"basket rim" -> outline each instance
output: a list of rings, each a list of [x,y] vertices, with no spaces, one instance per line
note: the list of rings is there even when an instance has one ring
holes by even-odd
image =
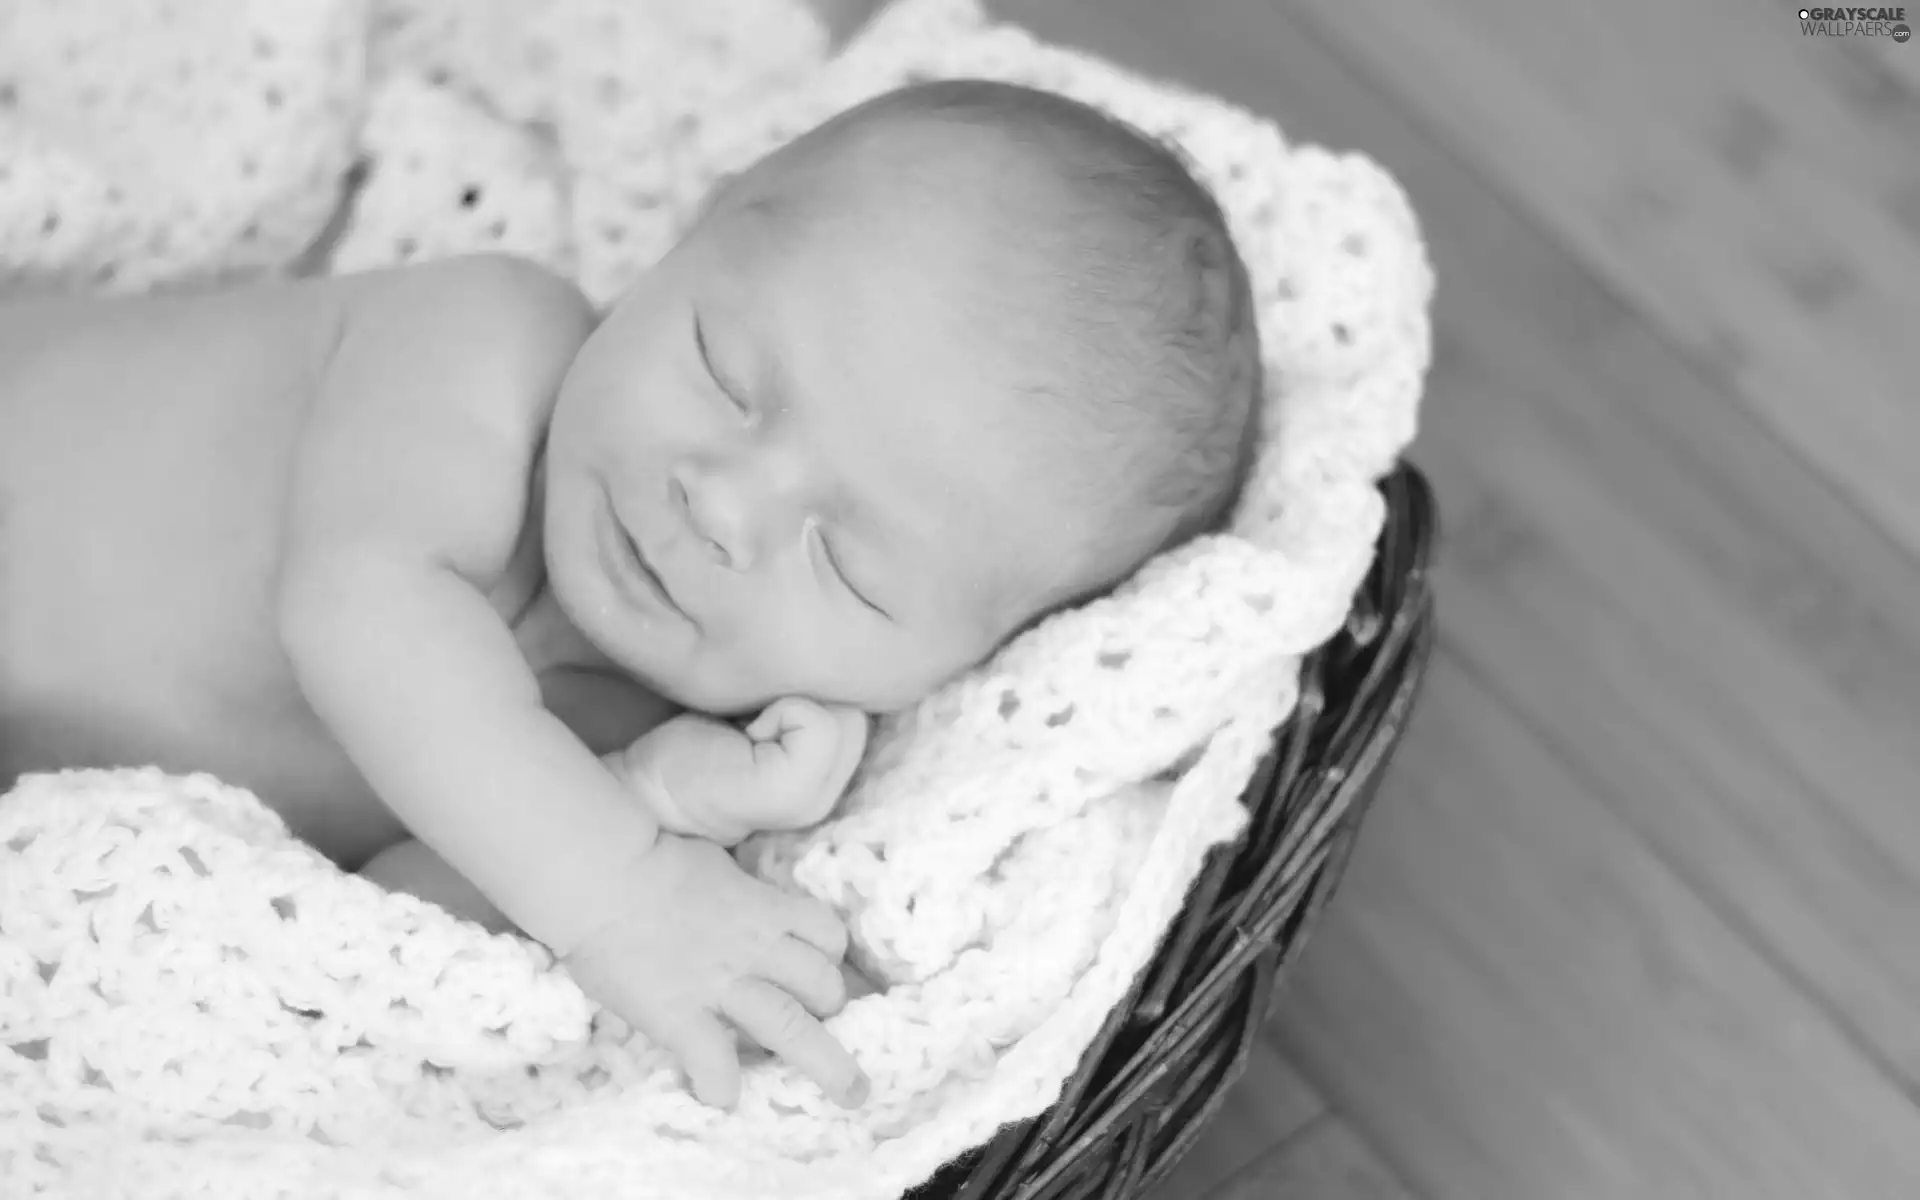
[[[1343,629],[1303,659],[1296,707],[1280,725],[1242,795],[1251,818],[1238,839],[1211,850],[1176,923],[1107,1019],[1053,1106],[1037,1117],[1012,1124],[908,1194],[911,1200],[1129,1200],[1161,1182],[1187,1152],[1244,1071],[1276,993],[1337,888],[1379,784],[1422,692],[1437,625],[1430,570],[1439,528],[1433,488],[1416,465],[1404,459],[1378,485],[1388,507],[1371,565]],[[1217,1073],[1204,1068],[1224,1057]]]

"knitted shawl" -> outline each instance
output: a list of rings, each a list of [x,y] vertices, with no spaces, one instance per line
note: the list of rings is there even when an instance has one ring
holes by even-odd
[[[608,302],[667,248],[713,181],[857,101],[914,79],[966,75],[1028,83],[1087,101],[1180,148],[1219,198],[1251,270],[1268,372],[1258,468],[1229,529],[1155,558],[1113,594],[1053,618],[879,730],[854,787],[834,818],[806,833],[752,838],[738,858],[752,873],[825,899],[847,918],[856,962],[883,985],[827,1023],[873,1079],[869,1103],[844,1112],[780,1060],[750,1058],[737,1111],[697,1103],[663,1052],[590,1003],[546,951],[334,869],[246,791],[142,768],[28,777],[0,802],[0,1196],[830,1198],[895,1198],[1003,1125],[1044,1112],[1177,913],[1207,851],[1243,827],[1239,795],[1296,697],[1299,660],[1342,626],[1384,515],[1375,485],[1410,439],[1429,352],[1430,271],[1409,205],[1389,175],[1363,157],[1289,143],[1267,120],[990,21],[971,0],[900,0],[838,53],[794,0],[229,0],[12,0],[0,6],[0,292],[13,285],[140,291],[274,271],[362,269],[492,248],[543,260]]]

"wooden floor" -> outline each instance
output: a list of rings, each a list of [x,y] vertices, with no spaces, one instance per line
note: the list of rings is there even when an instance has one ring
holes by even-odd
[[[1256,1065],[1206,1144],[1156,1199],[1298,1197],[1314,1200],[1816,1200],[1920,1197],[1920,369],[1920,41],[1805,38],[1792,8],[1765,0],[1005,0],[996,6],[1044,34],[1204,87],[1275,117],[1294,137],[1367,151],[1404,181],[1427,227],[1439,276],[1436,363],[1416,459],[1435,479],[1449,530],[1439,575],[1443,637],[1430,687],[1337,902],[1294,979]]]

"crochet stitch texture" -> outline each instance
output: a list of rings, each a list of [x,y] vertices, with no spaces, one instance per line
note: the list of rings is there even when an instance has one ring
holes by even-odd
[[[666,248],[711,182],[852,103],[917,77],[989,76],[1047,87],[1094,104],[1180,146],[1221,201],[1252,272],[1268,373],[1261,460],[1229,531],[1161,555],[1112,595],[1050,620],[878,732],[857,783],[835,818],[805,834],[755,837],[739,853],[750,871],[825,898],[848,918],[856,962],[885,985],[828,1023],[874,1079],[870,1103],[845,1113],[782,1063],[755,1057],[734,1113],[699,1106],[660,1052],[591,1005],[539,945],[498,936],[332,868],[245,791],[140,769],[30,777],[0,802],[0,1196],[840,1198],[896,1197],[1005,1123],[1044,1111],[1173,918],[1208,849],[1240,830],[1239,793],[1294,700],[1299,660],[1341,626],[1383,518],[1375,485],[1410,439],[1429,354],[1431,275],[1410,207],[1390,176],[1365,158],[1289,143],[1265,120],[988,21],[971,0],[901,0],[831,59],[821,29],[790,0],[246,0],[213,7],[156,0],[13,0],[0,6],[0,284],[138,291],[294,266],[344,213],[324,269],[345,270],[500,248],[550,263],[607,302]]]

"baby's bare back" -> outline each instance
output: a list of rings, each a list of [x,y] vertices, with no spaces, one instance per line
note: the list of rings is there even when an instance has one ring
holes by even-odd
[[[254,790],[322,851],[352,867],[404,835],[404,828],[369,789],[301,696],[278,635],[275,595],[290,467],[344,315],[393,276],[326,279],[185,297],[113,301],[70,299],[0,304],[0,790],[17,773],[77,766],[157,765],[176,772],[205,771]],[[522,618],[516,630],[551,706],[597,750],[625,744],[671,709],[627,681],[568,668],[582,656],[577,636],[548,598],[534,596],[542,574],[537,529],[530,524],[507,578],[485,583],[504,619]],[[486,352],[510,356],[517,348],[494,344]]]
[[[343,289],[329,281],[186,297],[116,301],[68,299],[0,305],[0,774],[65,767],[151,763],[176,771],[208,771],[260,791],[322,848],[352,858],[400,836],[399,827],[370,796],[300,698],[275,632],[273,592],[291,454],[340,318]]]

